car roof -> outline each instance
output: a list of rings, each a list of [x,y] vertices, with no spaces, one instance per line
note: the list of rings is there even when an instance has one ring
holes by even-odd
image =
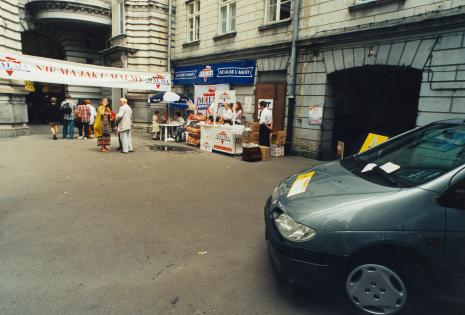
[[[432,124],[446,124],[461,125],[465,125],[465,118],[463,119],[451,119],[443,120],[430,123]]]

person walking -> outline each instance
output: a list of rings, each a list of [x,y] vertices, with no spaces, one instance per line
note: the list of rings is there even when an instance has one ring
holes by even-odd
[[[92,102],[88,99],[86,99],[83,103],[77,107],[77,112],[76,117],[79,118],[80,123],[79,126],[79,135],[78,139],[82,140],[83,139],[88,139],[89,137],[89,129],[90,115],[91,115],[90,111],[89,106]]]
[[[105,98],[103,98],[100,105],[97,110],[97,114],[95,118],[94,127],[94,132],[96,137],[98,138],[97,145],[101,147],[99,152],[108,152],[111,150],[107,147],[110,146],[111,136],[110,115],[111,111],[108,105],[108,100]]]
[[[126,98],[121,98],[119,102],[120,104],[120,108],[118,114],[116,115],[116,119],[118,122],[117,126],[118,132],[121,138],[122,152],[123,153],[133,152],[133,147],[131,134],[132,116],[132,110],[128,104]]]
[[[270,147],[270,135],[272,128],[272,124],[273,120],[272,116],[272,112],[267,106],[266,102],[262,101],[259,104],[261,111],[259,117],[259,145],[264,146]]]
[[[72,99],[70,94],[66,95],[65,99],[61,104],[60,109],[63,115],[63,139],[66,139],[69,134],[69,139],[74,139],[74,124],[75,116],[76,104]]]
[[[55,97],[51,97],[49,102],[46,104],[47,108],[47,118],[52,135],[53,140],[57,140],[58,128],[58,126],[60,122],[60,106],[58,105],[57,98]]]

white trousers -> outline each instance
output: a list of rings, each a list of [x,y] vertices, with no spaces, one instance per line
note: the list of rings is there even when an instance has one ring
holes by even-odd
[[[122,152],[126,153],[130,151],[133,151],[133,147],[131,134],[131,130],[126,130],[121,132],[120,131],[120,135],[122,146]]]

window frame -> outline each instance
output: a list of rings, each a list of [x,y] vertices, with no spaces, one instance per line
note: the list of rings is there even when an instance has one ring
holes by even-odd
[[[200,40],[200,10],[201,12],[200,0],[191,0],[193,1],[186,2],[186,33],[187,43],[191,43],[196,42]],[[191,39],[191,34],[190,21],[192,19],[192,37]],[[190,13],[190,8],[191,4],[193,7],[193,13]]]
[[[276,0],[276,19],[272,21],[269,20],[269,9],[271,5],[270,0],[266,0],[265,3],[265,25],[268,24],[272,24],[279,23],[281,22],[290,20],[292,15],[293,5],[293,0]],[[281,5],[284,3],[290,3],[289,12],[289,17],[282,19],[281,18]]]
[[[224,35],[236,32],[237,30],[237,0],[217,0],[219,1],[218,12],[218,35]],[[226,30],[227,31],[223,32],[222,25],[223,20],[222,19],[221,9],[226,6]],[[235,4],[235,13],[236,13],[234,18],[235,22],[234,25],[234,29],[231,29],[231,21],[232,21],[230,13],[231,13],[231,5]]]

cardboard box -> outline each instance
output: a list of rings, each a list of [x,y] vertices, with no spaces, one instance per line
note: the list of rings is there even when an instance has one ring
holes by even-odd
[[[259,123],[257,122],[253,122],[250,126],[250,127],[252,130],[252,132],[257,132],[258,134],[259,130]]]
[[[269,161],[270,159],[270,147],[262,146],[260,146],[261,154],[262,157],[262,161]]]
[[[272,144],[270,148],[270,155],[274,157],[278,157],[286,155],[285,154],[285,149],[284,145],[278,145]]]
[[[272,144],[281,145],[285,145],[286,143],[286,131],[274,131],[272,134],[272,138],[271,142]]]
[[[272,144],[282,146],[286,144],[286,138],[279,138],[273,137],[271,140],[271,142]]]
[[[252,132],[250,138],[251,142],[256,143],[258,143],[259,137],[259,132]]]
[[[259,147],[252,147],[250,148],[244,147],[242,157],[243,161],[252,162],[257,162],[262,160],[261,153],[261,151]]]

